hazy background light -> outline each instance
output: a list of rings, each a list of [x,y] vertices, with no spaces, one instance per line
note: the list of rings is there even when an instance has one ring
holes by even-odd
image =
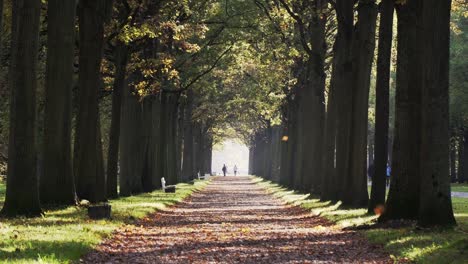
[[[238,175],[248,175],[249,152],[248,147],[237,140],[227,139],[222,144],[214,146],[212,155],[212,172],[216,172],[218,175],[222,174],[222,170],[223,164],[226,164],[228,171],[227,175],[232,175],[235,173],[233,171],[234,165],[237,165],[238,171]]]

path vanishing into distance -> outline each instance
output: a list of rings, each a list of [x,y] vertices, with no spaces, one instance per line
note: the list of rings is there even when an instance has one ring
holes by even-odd
[[[380,246],[372,245],[360,234],[353,231],[344,231],[326,220],[298,207],[287,205],[281,200],[268,193],[266,189],[254,183],[252,177],[241,176],[239,177],[216,177],[201,191],[195,193],[187,200],[163,211],[156,212],[134,225],[122,227],[106,240],[94,251],[83,257],[82,262],[87,263],[391,263],[390,259]]]

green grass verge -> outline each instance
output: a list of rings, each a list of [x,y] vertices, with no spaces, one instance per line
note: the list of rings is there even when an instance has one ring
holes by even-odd
[[[452,184],[451,186],[451,190],[455,192],[468,192],[468,184]]]
[[[188,184],[178,184],[176,193],[165,193],[159,190],[154,192],[109,201],[112,206],[112,219],[95,221],[88,218],[86,209],[74,206],[65,208],[46,211],[44,217],[29,219],[25,218],[9,219],[0,219],[0,263],[70,263],[78,259],[84,254],[92,249],[113,231],[121,225],[132,225],[136,220],[156,211],[175,204],[181,201],[192,193],[206,186],[207,182],[197,180],[194,185]],[[5,188],[4,184],[0,183],[0,206],[4,198]]]
[[[396,263],[409,261],[413,261],[419,263],[467,263],[468,257],[468,199],[464,198],[453,198],[453,206],[458,226],[453,229],[443,229],[417,230],[412,227],[389,229],[380,228],[360,231],[366,235],[371,243],[376,243],[384,245],[385,249],[389,252]],[[370,224],[376,221],[377,216],[373,215],[368,215],[366,209],[344,209],[340,208],[340,203],[323,202],[307,194],[303,194],[289,190],[269,181],[265,181],[259,178],[254,178],[255,182],[264,187],[267,191],[289,203],[309,209],[315,214],[319,215],[334,222],[341,227],[359,226],[365,224]]]

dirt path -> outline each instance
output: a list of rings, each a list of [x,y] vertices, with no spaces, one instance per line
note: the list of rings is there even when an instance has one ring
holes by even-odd
[[[252,182],[250,177],[217,177],[202,191],[194,194],[190,199],[166,211],[160,211],[140,222],[137,227],[119,229],[113,236],[98,247],[96,251],[89,254],[82,259],[87,263],[269,263],[273,264],[280,263],[391,263],[388,257],[379,247],[371,245],[360,235],[354,232],[339,230],[323,219],[313,215],[297,207],[286,205]]]

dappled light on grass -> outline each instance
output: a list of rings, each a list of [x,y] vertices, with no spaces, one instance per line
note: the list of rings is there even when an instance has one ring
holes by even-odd
[[[85,208],[75,206],[55,210],[51,209],[46,211],[44,217],[28,219],[26,218],[0,219],[0,263],[29,263],[34,262],[55,263],[64,263],[76,260],[83,254],[90,250],[113,231],[123,224],[133,224],[135,220],[155,211],[164,209],[182,200],[195,190],[203,187],[206,183],[197,181],[196,185],[178,184],[178,190],[176,194],[168,194],[159,190],[154,192],[110,201],[112,208],[112,219],[95,221],[89,219]]]
[[[387,250],[392,253],[392,259],[396,262],[416,261],[422,263],[465,263],[468,258],[468,199],[464,198],[452,198],[453,207],[458,226],[452,229],[417,230],[412,222],[386,229],[382,228],[375,228],[364,231],[365,235],[369,238],[371,242],[384,245]],[[378,216],[367,214],[367,209],[349,209],[341,208],[341,202],[333,203],[329,201],[321,201],[318,199],[300,199],[303,194],[289,190],[271,182],[258,178],[254,180],[259,184],[265,187],[276,196],[291,204],[297,204],[304,208],[308,209],[313,213],[321,216],[334,222],[341,228],[346,228],[353,227],[357,228],[367,225],[371,226],[375,223]],[[456,188],[463,188],[463,186],[456,186]]]

